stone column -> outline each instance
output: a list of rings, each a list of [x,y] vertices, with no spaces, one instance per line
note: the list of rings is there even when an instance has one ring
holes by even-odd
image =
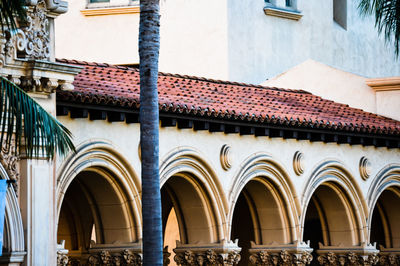
[[[325,246],[320,243],[319,249],[317,250],[318,258],[317,258],[320,265],[327,265],[331,266],[342,265],[357,266],[362,265],[366,266],[377,265],[379,261],[378,254],[380,252],[376,248],[376,244],[373,245],[364,243],[359,246],[345,246],[341,245],[335,246]]]
[[[379,265],[391,265],[396,266],[400,265],[400,248],[385,248],[382,246],[380,246],[379,261]]]
[[[313,258],[311,254],[313,249],[309,247],[309,242],[307,243],[296,241],[292,244],[281,244],[273,243],[269,245],[258,245],[251,241],[251,249],[249,249],[250,254],[250,262],[254,265],[260,266],[285,265],[301,265],[301,266],[310,264]]]
[[[176,254],[174,258],[175,262],[179,265],[186,266],[193,265],[204,266],[213,265],[230,266],[237,265],[240,260],[240,254],[241,248],[239,248],[237,242],[227,241],[222,241],[222,243],[210,244],[183,244],[178,241],[176,247],[174,251]]]

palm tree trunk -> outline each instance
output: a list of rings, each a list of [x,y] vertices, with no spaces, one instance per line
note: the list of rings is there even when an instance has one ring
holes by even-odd
[[[159,43],[159,0],[140,0],[140,7],[139,49],[140,63],[140,125],[142,170],[142,205],[143,227],[143,265],[153,266],[154,265],[162,265],[163,259],[162,225],[161,214],[161,202],[159,172],[159,118],[158,95],[157,87],[158,73]]]

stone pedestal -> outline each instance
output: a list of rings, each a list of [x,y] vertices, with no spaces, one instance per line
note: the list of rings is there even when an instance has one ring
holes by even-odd
[[[240,258],[240,254],[241,248],[239,248],[236,240],[235,242],[229,241],[223,241],[222,243],[210,244],[182,244],[178,240],[175,250],[174,248],[175,255],[174,259],[177,265],[187,266],[191,265],[206,266],[210,265],[221,266],[227,265],[231,266],[239,264]]]
[[[391,265],[396,266],[400,265],[400,248],[385,248],[381,246],[380,245],[379,251],[380,249],[379,258],[379,265]]]
[[[376,245],[367,244],[365,243],[359,246],[345,246],[341,245],[335,246],[325,246],[320,243],[319,248],[317,251],[318,257],[318,261],[320,265],[341,265],[358,266],[365,265],[363,266],[378,265],[379,260],[378,256],[379,250],[376,249]]]
[[[284,244],[272,243],[268,245],[258,245],[251,241],[251,249],[249,249],[250,254],[250,262],[254,265],[266,266],[273,265],[306,265],[310,264],[313,258],[311,254],[313,250],[309,245],[309,243],[299,242],[297,241],[292,244]]]

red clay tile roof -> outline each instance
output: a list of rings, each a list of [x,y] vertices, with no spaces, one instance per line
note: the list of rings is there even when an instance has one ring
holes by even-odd
[[[160,111],[204,116],[221,119],[232,119],[251,122],[280,124],[290,126],[320,128],[378,134],[400,135],[400,122],[395,120],[367,112],[325,99],[305,91],[274,88],[194,77],[160,73],[158,82]],[[77,75],[73,84],[76,88],[72,91],[57,91],[57,101],[97,104],[121,107],[139,108],[139,70],[133,68],[61,59],[57,61],[63,63],[79,65],[85,68]]]

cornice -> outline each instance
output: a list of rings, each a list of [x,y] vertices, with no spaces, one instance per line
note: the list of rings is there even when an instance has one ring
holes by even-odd
[[[124,7],[102,8],[98,8],[84,9],[80,11],[84,16],[93,16],[110,15],[129,14],[133,14],[140,13],[140,9],[139,6],[126,6]]]
[[[400,90],[400,76],[396,77],[378,78],[371,79],[367,79],[366,81],[366,84],[376,91],[385,91]]]

